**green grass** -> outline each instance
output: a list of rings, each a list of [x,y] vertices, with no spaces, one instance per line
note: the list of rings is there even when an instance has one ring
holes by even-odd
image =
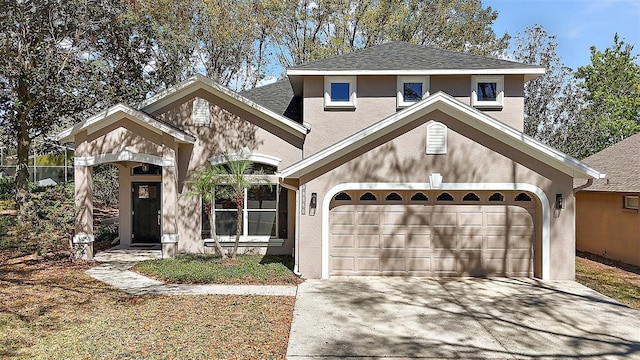
[[[576,257],[576,281],[582,284],[631,307],[640,311],[640,276],[639,274],[604,264],[586,258]]]
[[[199,254],[184,254],[172,259],[165,259],[145,261],[136,265],[134,271],[150,276],[168,283],[213,284],[297,284],[301,280],[292,273],[293,261],[292,256],[258,255],[239,255],[236,264],[229,260],[223,260],[219,256]]]

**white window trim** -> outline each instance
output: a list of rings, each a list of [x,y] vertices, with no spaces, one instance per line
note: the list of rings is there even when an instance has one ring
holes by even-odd
[[[625,195],[624,198],[624,208],[627,209],[633,210],[637,210],[639,209],[638,204],[638,198],[640,197],[633,195]],[[635,200],[635,205],[630,204],[630,200]]]
[[[496,76],[472,76],[471,87],[471,106],[478,108],[499,108],[501,109],[504,105],[504,76],[498,75]],[[495,82],[496,84],[496,92],[497,96],[495,101],[478,101],[477,90],[478,83],[486,83]]]
[[[356,76],[324,76],[324,108],[345,109],[351,109],[356,107],[356,99],[357,83]],[[331,101],[331,83],[348,83],[350,91],[349,101]]]
[[[430,76],[397,76],[397,108],[401,108],[410,106],[414,104],[419,101],[404,101],[404,83],[422,83],[422,91],[421,98],[424,99],[429,96],[430,92]]]
[[[426,127],[426,146],[425,153],[428,155],[446,155],[448,148],[448,128],[445,124],[438,122],[434,121],[430,121]],[[430,137],[432,133],[431,129],[435,127],[444,127],[444,143],[441,147],[434,150],[429,151],[429,146],[431,142],[431,138]]]

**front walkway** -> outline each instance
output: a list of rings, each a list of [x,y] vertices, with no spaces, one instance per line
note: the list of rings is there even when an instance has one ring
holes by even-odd
[[[103,263],[86,271],[87,274],[96,279],[134,295],[152,294],[156,295],[179,294],[197,295],[210,294],[236,295],[296,296],[297,287],[292,285],[200,285],[178,284],[166,284],[134,272],[130,270],[137,262],[161,258],[161,250],[116,248],[96,253],[94,260]]]

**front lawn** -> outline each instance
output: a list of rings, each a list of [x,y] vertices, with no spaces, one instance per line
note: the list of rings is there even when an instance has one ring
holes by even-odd
[[[136,265],[132,270],[168,283],[211,284],[278,285],[295,285],[302,281],[292,273],[293,261],[292,256],[260,255],[239,255],[236,262],[230,259],[223,259],[219,256],[200,254],[182,254],[173,259],[165,259],[144,261]]]
[[[259,296],[193,295],[136,296],[126,294],[84,274],[84,270],[97,264],[89,262],[71,262],[66,258],[47,259],[37,255],[17,256],[0,249],[0,358],[39,359],[265,359],[285,358],[295,297]]]
[[[640,310],[640,267],[630,265],[608,260],[592,254],[584,253],[579,253],[576,259],[576,281],[582,284],[616,300],[636,310]]]

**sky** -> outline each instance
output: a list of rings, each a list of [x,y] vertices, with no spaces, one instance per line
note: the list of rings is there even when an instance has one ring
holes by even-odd
[[[526,28],[537,24],[541,25],[549,35],[556,35],[557,52],[564,64],[575,70],[579,67],[590,64],[590,47],[595,46],[598,50],[603,51],[614,44],[613,38],[616,32],[625,43],[634,45],[633,54],[640,54],[640,0],[483,0],[483,4],[499,12],[498,17],[493,26],[493,30],[499,38],[505,31],[512,36],[512,47],[514,43],[513,38],[518,33],[523,33]]]

